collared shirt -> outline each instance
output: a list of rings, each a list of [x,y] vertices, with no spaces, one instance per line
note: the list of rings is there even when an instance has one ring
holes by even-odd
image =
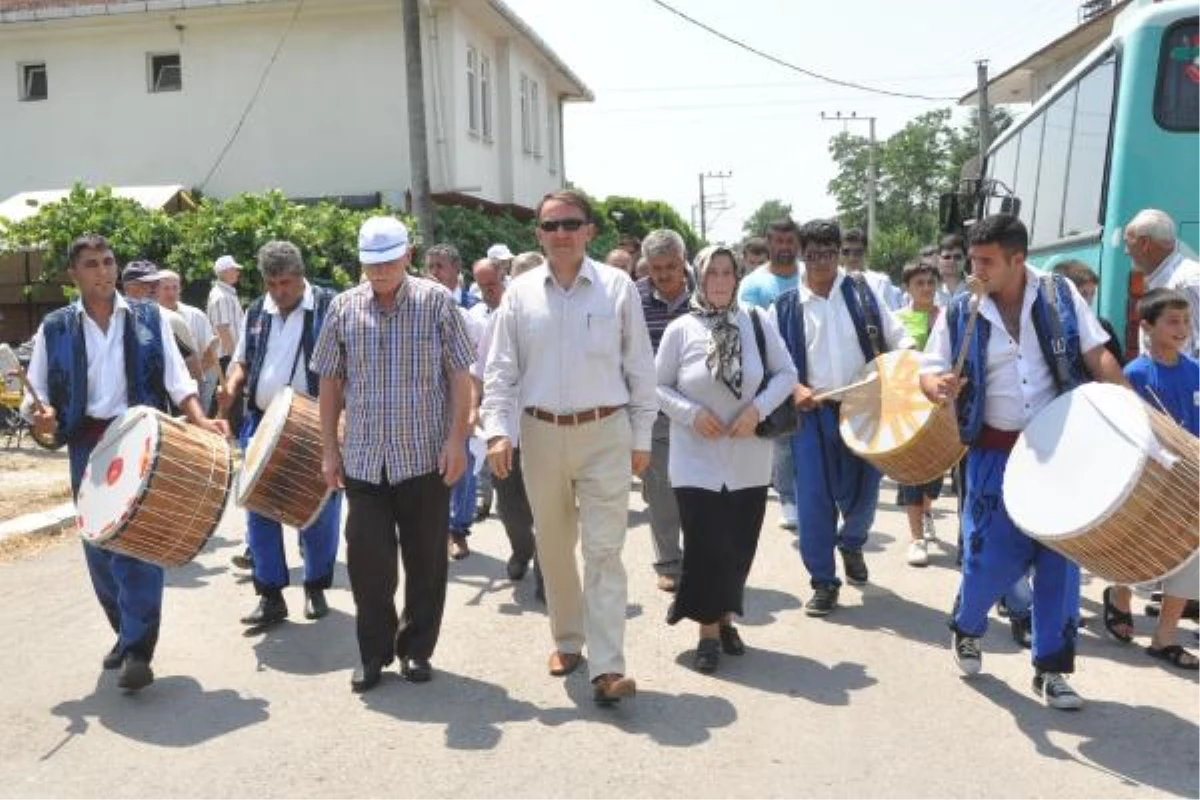
[[[851,314],[845,302],[842,285],[848,277],[840,267],[827,299],[811,291],[805,282],[799,288],[799,299],[803,305],[807,359],[807,384],[815,393],[850,385],[866,364]],[[868,283],[867,289],[875,295],[880,314],[881,332],[889,349],[907,349],[915,347],[915,342],[888,310],[886,304]],[[773,304],[770,310],[772,322],[778,331],[778,311]]]
[[[641,278],[636,284],[641,301],[644,316],[653,351],[657,353],[663,334],[670,322],[688,312],[692,291],[686,286],[674,300],[666,300],[654,286],[650,278]]]
[[[1189,301],[1191,317],[1191,336],[1183,349],[1184,353],[1195,358],[1200,352],[1200,263],[1185,256],[1178,245],[1175,251],[1162,262],[1153,272],[1146,276],[1146,291],[1162,288],[1174,289],[1184,294]],[[1140,334],[1140,352],[1144,354],[1149,352],[1149,340],[1144,330]]]
[[[476,361],[472,368],[472,375],[482,383],[485,377],[488,355],[498,319],[498,314],[488,312],[484,328],[480,338]],[[510,413],[513,419],[517,419],[520,411],[518,394],[514,393]],[[514,449],[519,447],[519,434],[520,426],[516,425],[510,440]]]
[[[1034,270],[1026,267],[1026,284],[1020,316],[1019,342],[1013,340],[1006,329],[1000,312],[991,296],[983,297],[978,317],[991,325],[986,356],[987,365],[983,423],[998,430],[1019,431],[1024,429],[1032,417],[1056,397],[1056,387],[1050,365],[1045,361],[1033,322],[1031,310],[1037,295],[1040,277]],[[948,372],[952,366],[951,340],[947,324],[949,314],[940,314],[930,334],[923,359],[922,374],[937,374]],[[1078,323],[1081,350],[1085,353],[1104,344],[1108,337],[1074,285],[1068,282]]]
[[[124,334],[130,309],[124,297],[117,292],[113,311],[106,332],[86,313],[79,299],[70,305],[82,318],[87,364],[87,397],[84,414],[96,419],[110,419],[122,415],[128,408],[128,389],[126,380]],[[190,376],[174,340],[165,314],[160,314],[164,359],[164,385],[172,401],[178,406],[188,397],[197,393],[196,383]],[[39,327],[35,339],[27,377],[43,403],[49,397],[48,360],[44,342],[43,328]],[[27,393],[22,407],[27,417],[31,413],[32,399]]]
[[[407,276],[398,291],[394,307],[382,310],[369,283],[361,284],[333,298],[309,367],[320,376],[344,381],[346,421],[343,461],[347,477],[378,484],[385,468],[388,482],[394,484],[435,471],[451,425],[450,380],[454,373],[468,368],[475,357],[461,317],[448,294],[425,279]]]
[[[264,296],[263,312],[271,317],[266,341],[258,344],[266,347],[253,403],[264,412],[276,395],[288,385],[300,392],[308,393],[307,374],[303,364],[302,341],[306,313],[316,308],[312,286],[305,280],[302,301],[285,318],[269,293]],[[232,361],[248,366],[245,359],[246,321],[244,321]]]
[[[771,477],[773,442],[758,437],[705,439],[691,427],[700,409],[707,409],[728,427],[749,404],[754,403],[763,419],[788,398],[796,382],[796,369],[783,341],[771,325],[763,324],[766,368],[772,379],[758,392],[765,372],[748,309],[740,308],[736,317],[741,340],[742,368],[742,396],[738,399],[726,385],[714,378],[706,362],[711,337],[711,323],[690,313],[668,324],[656,356],[657,390],[661,409],[671,419],[670,432],[669,479],[672,486],[735,491],[769,484]]]
[[[220,325],[228,325],[236,347],[238,338],[244,325],[244,313],[235,287],[219,280],[213,284],[208,297],[207,306],[207,314],[214,329],[219,331]],[[226,352],[223,344],[219,344],[219,358],[231,357],[234,352]]]
[[[940,283],[935,294],[935,304],[942,307],[946,307],[953,299],[967,291],[966,280],[960,280],[954,290],[950,290],[945,283]]]
[[[487,437],[513,437],[519,423],[513,408],[536,407],[555,414],[566,414],[600,407],[627,406],[636,450],[650,450],[652,425],[658,413],[653,355],[636,287],[625,272],[585,259],[571,288],[563,289],[546,263],[514,279],[503,297],[485,372],[482,418]]]
[[[198,308],[185,303],[179,302],[176,310],[185,320],[191,334],[192,340],[196,347],[197,354],[203,361],[203,355],[217,338],[206,313]],[[216,366],[209,369],[205,374],[215,375]]]
[[[862,273],[869,286],[882,301],[881,312],[898,310],[903,307],[904,303],[903,297],[904,293],[895,285],[887,274],[874,270],[864,269]]]
[[[770,262],[763,264],[744,277],[739,284],[737,298],[739,305],[747,308],[754,306],[766,309],[771,306],[779,295],[798,286],[805,270],[804,262],[797,262],[795,272],[789,276],[779,276],[772,272]]]

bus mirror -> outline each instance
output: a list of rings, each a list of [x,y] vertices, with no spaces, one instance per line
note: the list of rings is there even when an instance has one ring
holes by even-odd
[[[1009,196],[1001,199],[999,212],[1003,214],[1007,214],[1013,216],[1019,216],[1021,205],[1020,199],[1014,196]]]
[[[961,230],[963,221],[960,206],[960,196],[956,193],[942,193],[939,199],[939,220],[940,230],[945,233],[957,233]]]

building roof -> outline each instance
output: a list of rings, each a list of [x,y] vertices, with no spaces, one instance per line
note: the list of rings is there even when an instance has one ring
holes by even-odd
[[[112,194],[117,197],[132,199],[149,209],[177,211],[194,207],[195,204],[186,187],[179,185],[156,185],[154,186],[112,187]],[[70,193],[70,189],[59,189],[55,190],[31,191],[19,193],[0,202],[0,217],[11,222],[18,222],[36,214],[44,205],[62,200]]]

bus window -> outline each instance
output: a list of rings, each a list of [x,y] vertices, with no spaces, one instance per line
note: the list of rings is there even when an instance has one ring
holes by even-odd
[[[1070,151],[1076,99],[1076,87],[1072,86],[1045,110],[1045,131],[1042,145],[1041,164],[1035,209],[1030,217],[1035,221],[1030,236],[1032,246],[1049,244],[1059,239],[1066,180],[1071,157]]]
[[[1021,204],[1020,216],[1028,228],[1032,229],[1036,223],[1034,216],[1036,206],[1042,138],[1046,115],[1040,113],[1037,118],[1026,124],[1019,134],[1020,143],[1015,182],[1013,189]]]
[[[1197,20],[1193,19],[1180,22],[1168,29],[1164,36],[1160,59],[1155,95],[1154,108],[1155,119],[1161,127],[1173,131],[1197,131],[1200,112],[1200,96],[1197,91],[1200,86],[1200,39]]]
[[[1019,137],[1013,137],[989,157],[990,177],[1004,185],[998,188],[989,199],[987,210],[988,214],[998,213],[1000,206],[1000,195],[1012,190],[1015,182],[1015,173]]]
[[[1062,232],[1064,236],[1092,233],[1101,227],[1101,202],[1104,190],[1104,178],[1114,94],[1115,58],[1111,55],[1081,79],[1078,87],[1074,122],[1071,143],[1071,155],[1062,220]]]

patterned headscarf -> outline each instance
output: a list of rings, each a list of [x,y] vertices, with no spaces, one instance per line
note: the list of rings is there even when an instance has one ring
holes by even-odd
[[[737,256],[728,248],[721,246],[709,246],[700,251],[695,258],[696,285],[690,301],[690,312],[700,318],[710,327],[711,335],[706,355],[706,364],[714,378],[727,386],[737,399],[742,398],[742,382],[743,378],[741,336],[737,323],[736,281],[734,288],[734,299],[725,308],[717,308],[712,305],[705,292],[705,279],[709,266],[716,255],[727,255],[735,267],[735,276],[738,265]]]

